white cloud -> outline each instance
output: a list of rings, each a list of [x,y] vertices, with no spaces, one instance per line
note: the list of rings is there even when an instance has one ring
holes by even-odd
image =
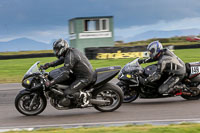
[[[160,31],[168,31],[175,30],[192,29],[200,29],[200,17],[195,17],[197,18],[186,18],[174,21],[167,21],[161,20],[154,24],[148,25],[137,26],[137,25],[126,28],[120,28],[122,29],[116,28],[115,31],[115,36],[119,37],[124,40],[129,39],[127,38],[134,37],[136,35],[149,31],[153,30]]]
[[[31,33],[28,35],[30,39],[31,37],[32,39],[48,43],[50,43],[53,39],[66,38],[64,39],[68,38],[68,28],[64,26],[65,27],[57,27],[50,30],[40,31],[36,31],[32,33]]]

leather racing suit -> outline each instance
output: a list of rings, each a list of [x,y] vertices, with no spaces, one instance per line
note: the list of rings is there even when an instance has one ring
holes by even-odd
[[[73,94],[74,93],[85,87],[92,81],[94,72],[92,66],[86,56],[81,52],[74,48],[68,48],[66,51],[65,55],[60,57],[59,59],[55,61],[50,63],[50,67],[54,67],[60,65],[64,63],[64,66],[60,68],[57,68],[61,71],[60,75],[53,79],[54,80],[54,84],[60,83],[67,80],[69,78],[69,74],[71,70],[72,71],[74,75],[76,80],[70,85],[68,89],[65,90],[65,93]]]
[[[158,61],[157,65],[157,69],[156,72],[151,75],[147,78],[147,83],[149,82],[153,82],[160,79],[163,73],[168,73],[169,75],[168,79],[158,88],[159,93],[162,94],[166,93],[170,93],[171,89],[173,89],[175,85],[179,82],[185,77],[186,71],[185,63],[178,57],[172,52],[168,49],[163,49],[160,54],[160,56],[156,59],[149,59],[151,58],[144,60],[140,61],[140,63],[147,63],[155,61]]]

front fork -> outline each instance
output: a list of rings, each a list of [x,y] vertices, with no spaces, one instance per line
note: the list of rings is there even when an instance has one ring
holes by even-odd
[[[33,109],[31,108],[33,107],[38,95],[37,93],[34,93],[34,95],[31,101],[29,106],[29,110]]]

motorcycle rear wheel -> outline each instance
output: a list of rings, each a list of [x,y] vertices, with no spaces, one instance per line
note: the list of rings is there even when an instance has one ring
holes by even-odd
[[[99,100],[97,99],[102,100],[108,100],[110,101],[109,104],[105,105],[93,105],[96,110],[103,112],[111,112],[117,110],[121,105],[123,101],[123,93],[120,88],[116,85],[111,83],[108,83],[106,84],[101,88],[97,90],[93,93],[93,98]]]
[[[187,100],[199,100],[200,98],[200,94],[196,96],[181,95],[182,99],[183,98]]]
[[[200,98],[200,93],[199,89],[195,87],[191,87],[190,90],[193,92],[194,96],[186,95],[181,95],[181,97],[187,100],[199,100]]]
[[[20,93],[16,96],[15,101],[15,106],[18,111],[22,114],[28,116],[32,116],[37,115],[44,111],[45,107],[46,109],[47,103],[46,98],[44,96],[38,95],[36,101],[34,101],[33,105],[30,109],[30,104],[32,100],[34,93]]]

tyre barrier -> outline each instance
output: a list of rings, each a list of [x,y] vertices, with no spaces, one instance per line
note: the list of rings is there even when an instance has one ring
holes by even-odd
[[[146,51],[147,44],[146,46],[142,46],[124,47],[93,47],[85,48],[85,53],[88,59],[111,59],[128,58],[144,57],[148,57],[148,53],[144,51]],[[168,47],[170,49],[187,49],[196,48],[200,48],[200,44],[195,44],[191,45],[168,45],[164,47]]]
[[[118,58],[128,58],[135,57],[135,56],[143,54],[143,53],[146,49],[146,46],[135,46],[133,47],[93,47],[85,48],[85,55],[86,55],[88,59],[101,59]]]

